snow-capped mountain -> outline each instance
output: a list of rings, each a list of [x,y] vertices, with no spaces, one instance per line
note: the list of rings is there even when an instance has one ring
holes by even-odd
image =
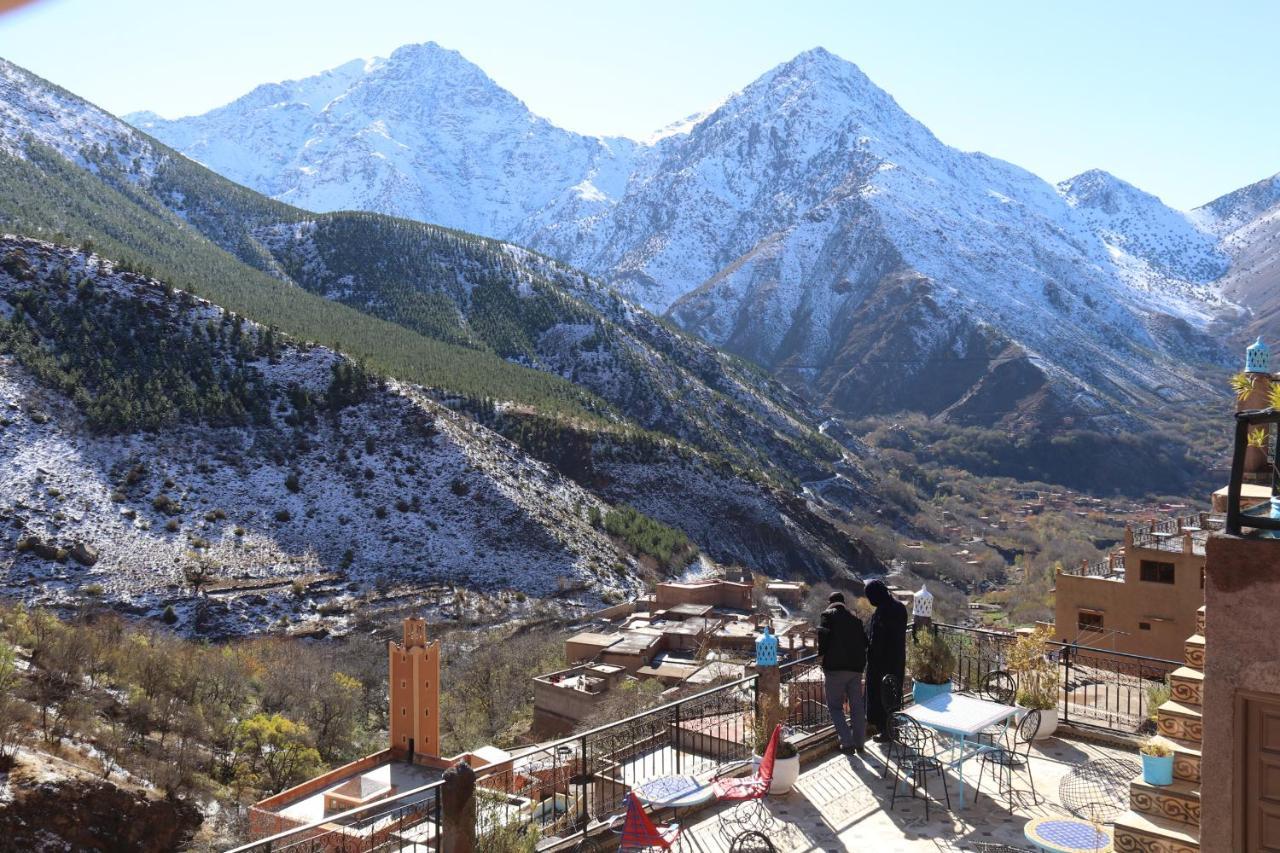
[[[399,214],[512,240],[599,275],[648,308],[664,312],[711,342],[757,361],[848,413],[915,408],[993,421],[1022,406],[1092,415],[1126,409],[1170,393],[1199,393],[1196,381],[1168,383],[1184,360],[1221,359],[1201,329],[1229,308],[1212,285],[1227,261],[1200,224],[1106,173],[1089,172],[1055,187],[1010,163],[946,146],[852,64],[818,48],[775,68],[704,115],[694,116],[642,142],[587,137],[561,130],[535,115],[459,55],[430,44],[399,49],[389,59],[352,63],[306,80],[265,87],[206,115],[170,121],[134,116],[134,123],[212,168],[273,196],[318,210],[361,208]],[[946,378],[945,386],[908,398],[904,391],[926,375]]]
[[[507,236],[518,224],[567,194],[581,203],[581,211],[622,191],[637,145],[629,140],[586,137],[566,131],[531,113],[524,104],[455,52],[430,44],[404,46],[385,59],[353,61],[305,80],[263,85],[238,100],[202,116],[170,122],[146,112],[128,117],[135,125],[227,177],[273,197],[317,212],[345,209],[372,210],[491,236]]]

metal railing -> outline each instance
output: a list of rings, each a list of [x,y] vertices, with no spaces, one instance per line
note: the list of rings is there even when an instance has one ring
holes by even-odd
[[[481,794],[477,825],[479,837],[497,833],[535,834],[541,843],[578,836],[602,819],[622,811],[625,794],[635,783],[658,776],[708,773],[728,763],[749,760],[751,753],[751,729],[756,711],[758,675],[752,675],[524,752],[507,765],[478,772],[477,789]]]
[[[438,781],[384,799],[316,820],[285,828],[275,834],[235,848],[230,853],[384,853],[439,849],[442,821],[440,796],[443,783]],[[291,821],[278,814],[259,810],[256,818],[276,828]],[[251,808],[251,824],[256,819]]]
[[[1153,697],[1160,698],[1169,673],[1180,666],[1180,662],[1089,647],[1073,643],[1050,641],[1048,658],[1057,666],[1060,679],[1058,710],[1062,721],[1093,726],[1124,734],[1136,734],[1151,716]],[[958,692],[979,692],[984,679],[993,671],[1008,671],[1008,652],[1016,637],[1010,633],[942,624],[934,626],[956,655],[956,668],[952,683]]]

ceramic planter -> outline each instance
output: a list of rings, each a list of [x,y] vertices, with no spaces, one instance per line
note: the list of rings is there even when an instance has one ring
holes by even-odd
[[[1152,785],[1163,786],[1172,784],[1173,778],[1173,772],[1174,756],[1155,756],[1142,754],[1143,778],[1145,782]]]
[[[915,703],[919,704],[936,696],[944,694],[948,694],[952,692],[952,682],[948,681],[942,684],[930,684],[918,681],[914,681],[912,689],[912,698]]]
[[[798,754],[787,758],[775,758],[773,774],[769,792],[770,795],[780,795],[788,793],[792,790],[798,780],[800,773],[800,760]],[[760,756],[753,755],[753,767],[757,771],[762,760]]]
[[[1055,733],[1059,722],[1058,709],[1052,709],[1050,710],[1040,710],[1040,715],[1039,726],[1032,740],[1042,740],[1050,737]]]

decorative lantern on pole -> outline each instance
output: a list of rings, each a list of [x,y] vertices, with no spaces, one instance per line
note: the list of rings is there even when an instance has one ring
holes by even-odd
[[[757,717],[763,721],[770,731],[774,725],[782,722],[785,716],[781,703],[780,677],[778,656],[779,646],[777,638],[766,623],[761,636],[756,640],[756,666],[758,674],[757,687]]]
[[[934,595],[927,590],[927,584],[922,584],[920,590],[915,593],[913,599],[913,625],[912,634],[914,639],[917,630],[921,627],[930,627],[932,623],[932,616],[934,604]]]

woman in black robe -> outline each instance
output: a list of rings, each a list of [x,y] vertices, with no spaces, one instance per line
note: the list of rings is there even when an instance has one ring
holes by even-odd
[[[903,604],[894,599],[882,581],[874,580],[865,585],[865,596],[876,609],[868,623],[867,630],[869,642],[865,683],[867,720],[879,730],[875,740],[883,742],[887,719],[881,695],[882,681],[886,675],[895,676],[900,691],[905,672],[906,652],[907,610]]]

